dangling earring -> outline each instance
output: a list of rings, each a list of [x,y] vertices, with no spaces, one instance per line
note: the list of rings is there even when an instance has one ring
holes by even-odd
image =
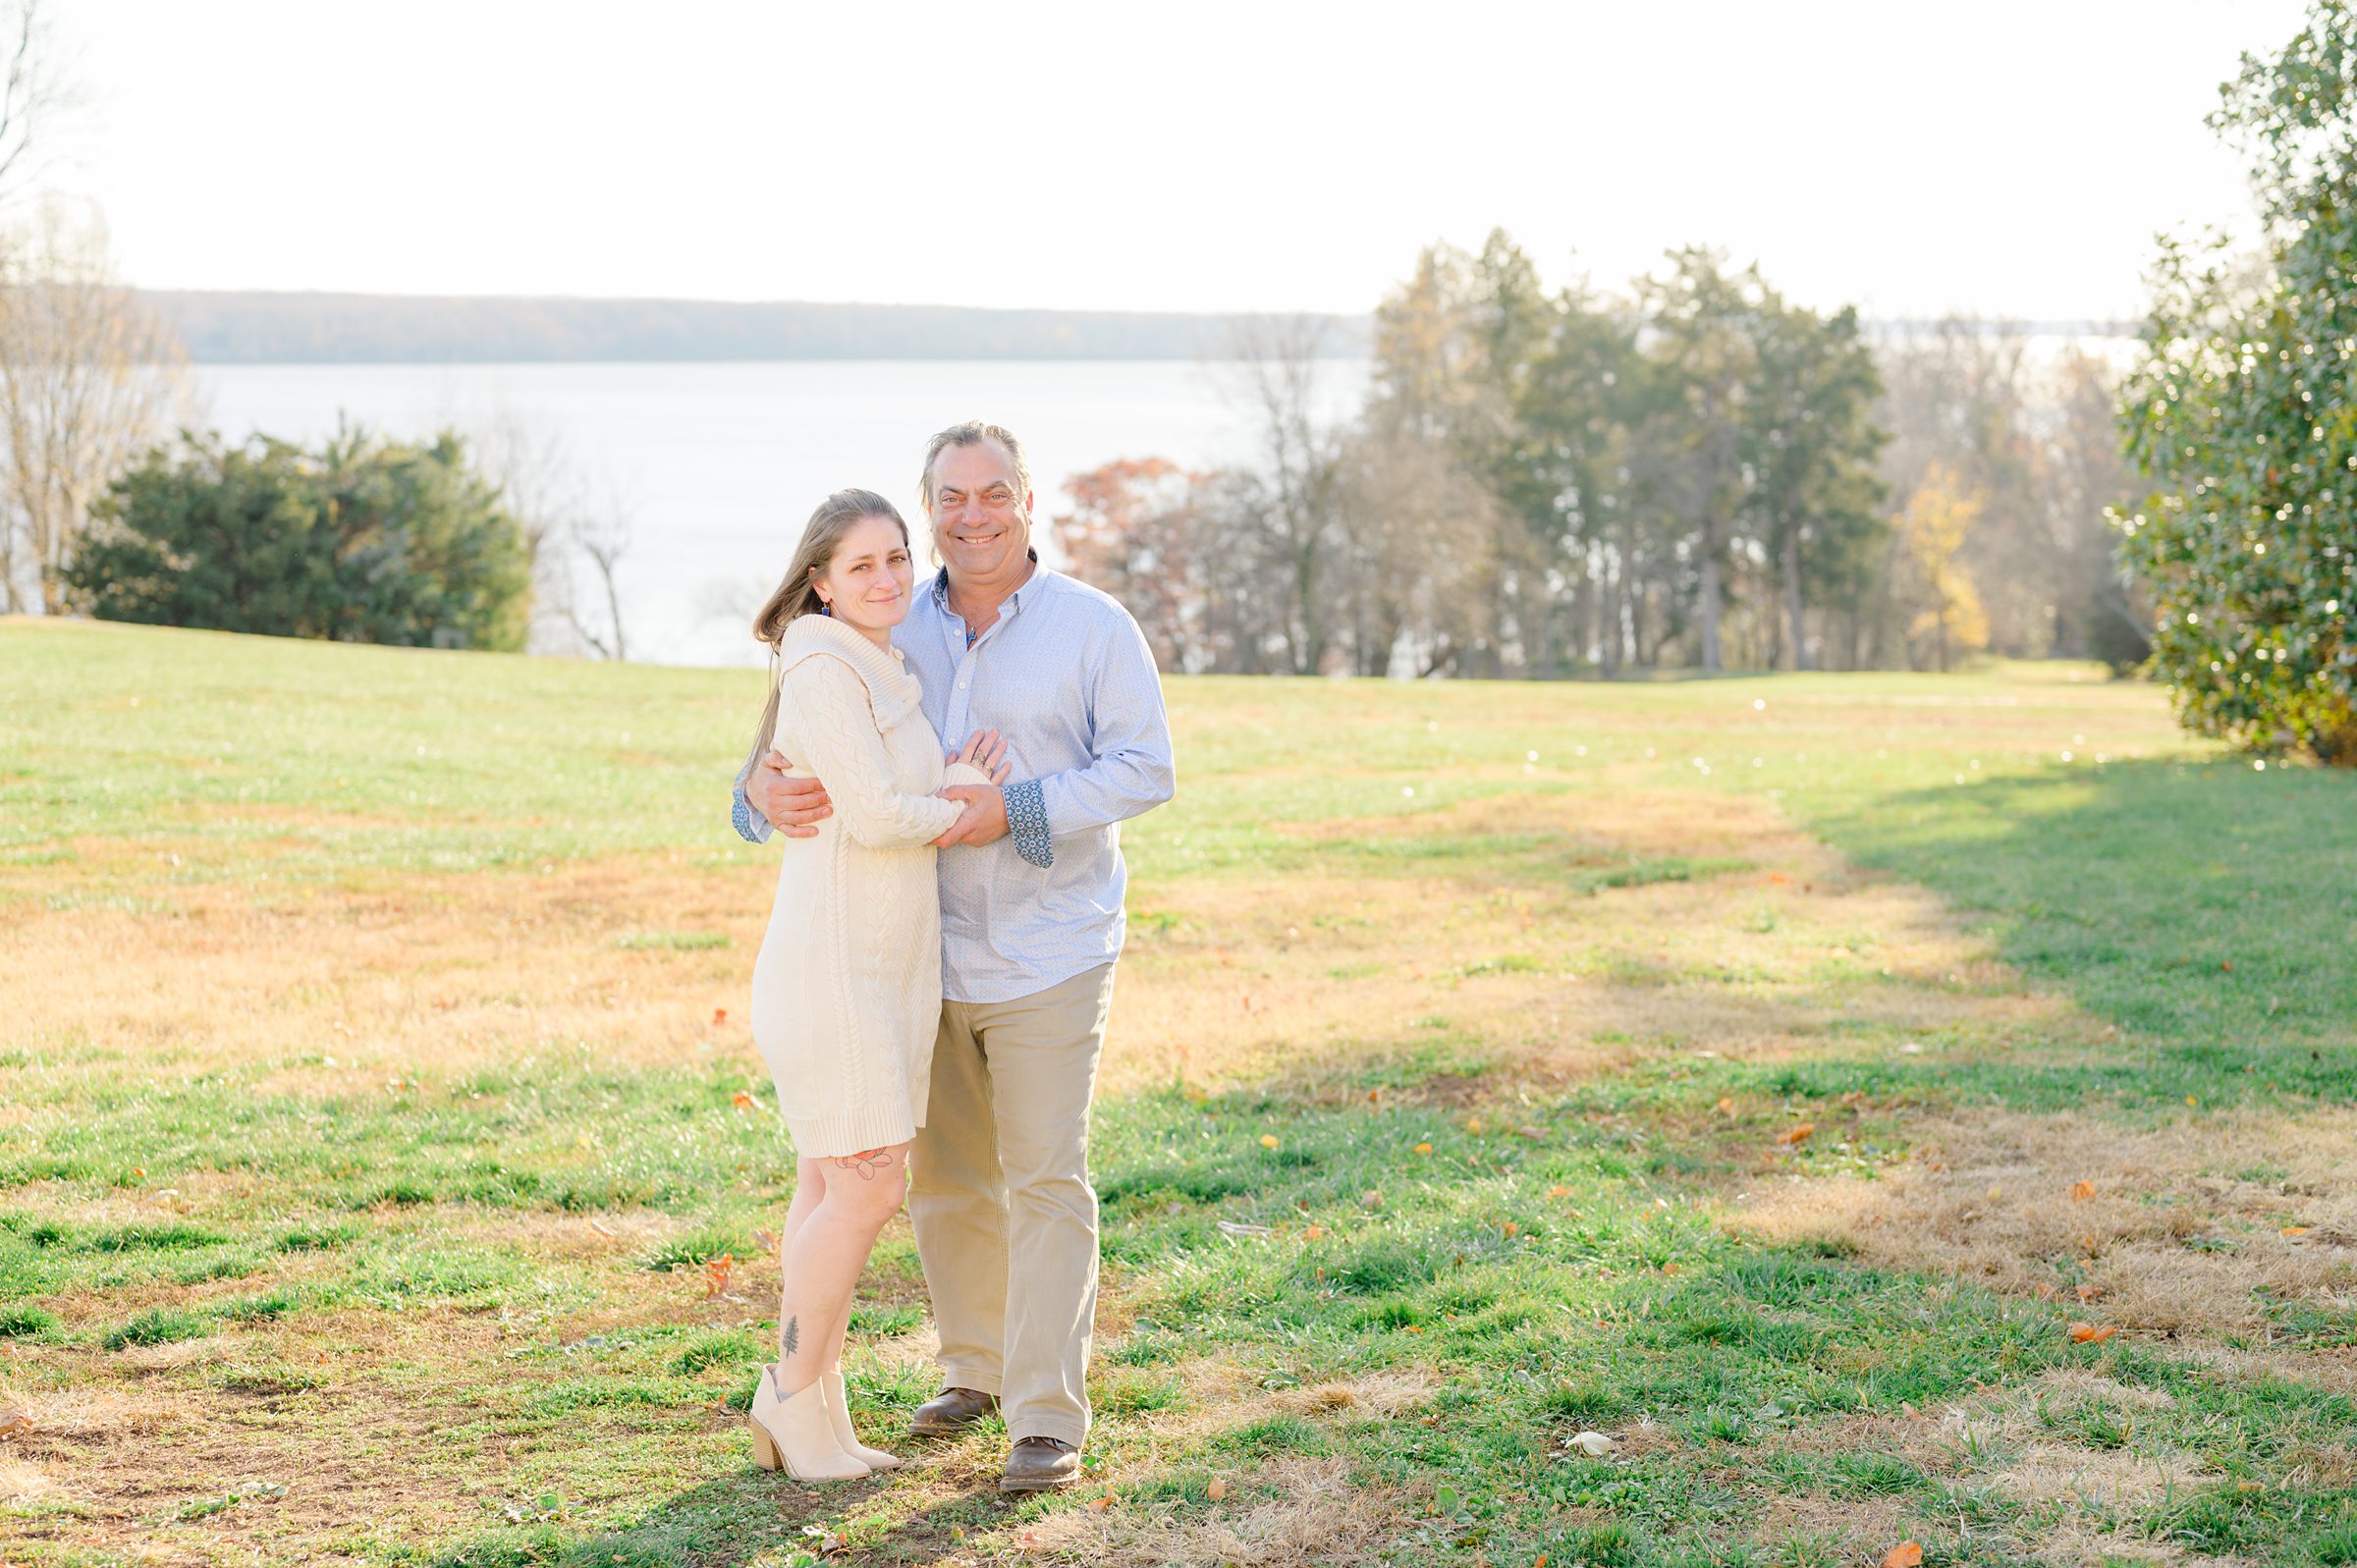
[[[822,600],[821,611],[821,616],[831,618],[832,613],[831,608],[831,602]]]

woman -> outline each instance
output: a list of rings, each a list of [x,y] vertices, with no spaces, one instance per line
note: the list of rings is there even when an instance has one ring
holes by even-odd
[[[765,1370],[748,1415],[758,1463],[804,1480],[850,1479],[899,1464],[897,1457],[858,1444],[850,1425],[839,1364],[855,1283],[876,1238],[904,1197],[908,1146],[925,1113],[931,1054],[941,1008],[939,913],[934,842],[954,826],[974,786],[1004,782],[1003,745],[995,732],[978,732],[945,768],[941,743],[920,710],[918,683],[889,640],[907,611],[914,578],[907,526],[883,497],[855,488],[831,495],[812,515],[789,572],[755,620],[755,634],[771,646],[778,671],[762,738],[823,784],[835,807],[814,838],[785,839],[773,913],[753,974],[752,1025],[797,1153],[797,1184],[781,1246],[780,1360]]]

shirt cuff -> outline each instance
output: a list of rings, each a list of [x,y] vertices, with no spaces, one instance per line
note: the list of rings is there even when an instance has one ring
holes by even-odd
[[[738,834],[748,842],[759,844],[766,842],[772,831],[770,824],[753,811],[750,806],[744,784],[741,778],[737,784],[733,793],[732,822]]]
[[[1010,832],[1021,860],[1043,869],[1053,865],[1053,853],[1040,780],[1030,780],[1005,786],[1004,793]]]

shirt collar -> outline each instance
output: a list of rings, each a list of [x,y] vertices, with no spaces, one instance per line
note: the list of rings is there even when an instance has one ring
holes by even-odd
[[[1037,549],[1027,548],[1027,557],[1034,567],[1033,574],[1009,595],[1002,608],[1007,611],[1012,611],[1052,573],[1040,564]],[[949,582],[946,566],[936,571],[929,584],[930,597],[935,606],[946,613]]]

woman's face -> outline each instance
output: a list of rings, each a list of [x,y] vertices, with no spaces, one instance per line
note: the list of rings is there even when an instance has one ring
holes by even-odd
[[[884,630],[898,624],[906,615],[914,578],[913,562],[900,526],[888,517],[872,515],[856,520],[846,533],[818,581],[818,592],[834,617],[866,630]]]

